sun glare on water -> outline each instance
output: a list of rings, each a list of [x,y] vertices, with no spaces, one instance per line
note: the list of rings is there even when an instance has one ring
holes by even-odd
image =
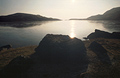
[[[74,25],[75,27],[75,22],[73,21],[71,21],[71,27],[70,38],[74,38],[76,35],[75,34],[75,30]]]
[[[70,32],[70,38],[72,38],[72,40],[75,36],[76,35],[72,32],[71,34]]]

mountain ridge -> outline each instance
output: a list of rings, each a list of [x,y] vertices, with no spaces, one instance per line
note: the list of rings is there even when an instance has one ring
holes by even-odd
[[[100,14],[88,17],[87,20],[120,20],[120,7],[116,7],[114,8],[113,8],[109,10],[102,14]]]
[[[8,22],[21,21],[42,21],[55,20],[59,20],[61,19],[54,18],[50,18],[39,15],[30,14],[24,13],[16,13],[12,14],[4,16],[0,16],[0,22]]]
[[[120,20],[120,7],[116,7],[114,8],[113,8],[109,10],[108,10],[102,14],[99,14],[91,16],[87,18],[79,19],[81,18],[72,18],[68,20]]]

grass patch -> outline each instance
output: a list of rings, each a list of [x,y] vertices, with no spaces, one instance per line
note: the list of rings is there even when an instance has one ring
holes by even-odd
[[[27,46],[27,47],[13,48],[12,48],[8,50],[4,49],[4,50],[0,52],[0,69],[1,69],[10,62],[10,61],[18,56],[22,55],[27,57],[28,56],[34,53],[35,52],[34,49],[38,46]]]
[[[87,49],[87,54],[89,58],[90,62],[90,64],[89,64],[87,72],[86,77],[93,78],[119,78],[120,76],[120,39],[106,39],[101,38],[97,39],[91,39],[93,40],[84,41],[85,45]],[[104,64],[101,62],[100,61],[97,57],[95,53],[91,51],[88,47],[89,46],[91,42],[92,42],[95,41],[102,45],[107,51],[109,56],[112,63],[112,65]]]

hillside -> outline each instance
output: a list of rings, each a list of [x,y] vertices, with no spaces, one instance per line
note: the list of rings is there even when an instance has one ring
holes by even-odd
[[[9,22],[22,21],[41,21],[54,20],[58,20],[60,19],[52,18],[48,18],[43,16],[30,14],[22,13],[17,13],[13,14],[5,16],[0,16],[0,22]]]
[[[117,8],[113,8],[107,11],[103,14],[101,15],[97,15],[86,18],[89,20],[120,20],[120,7],[115,7]]]

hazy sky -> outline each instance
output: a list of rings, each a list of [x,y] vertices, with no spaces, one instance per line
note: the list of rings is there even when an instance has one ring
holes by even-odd
[[[102,14],[106,11],[112,8],[116,7],[120,7],[120,0],[0,0],[0,15],[4,15],[16,13],[18,12],[25,13],[37,14],[49,17],[55,17],[64,19],[73,18],[85,18],[91,16],[91,15]]]

